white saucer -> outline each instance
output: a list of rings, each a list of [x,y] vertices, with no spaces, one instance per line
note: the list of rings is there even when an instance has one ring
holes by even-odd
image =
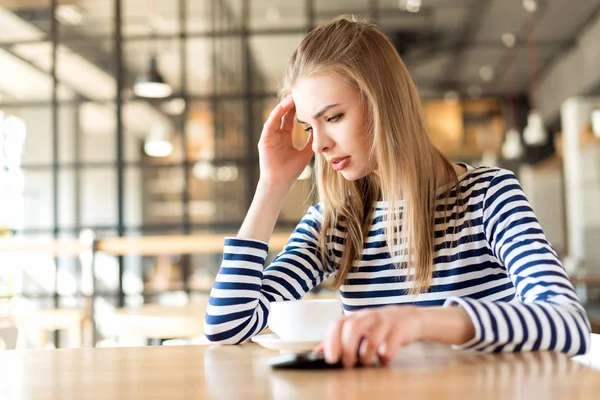
[[[275,334],[264,334],[255,336],[250,340],[268,349],[277,350],[284,353],[300,353],[310,351],[321,343],[320,341],[285,341],[281,339]]]

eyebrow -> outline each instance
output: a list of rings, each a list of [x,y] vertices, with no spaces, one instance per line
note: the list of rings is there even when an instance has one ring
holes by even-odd
[[[336,104],[331,104],[326,106],[318,112],[312,116],[312,119],[317,119],[321,117],[326,111],[332,108],[341,105],[338,103],[334,103]],[[296,118],[297,122],[300,124],[304,124],[306,125],[307,123]]]

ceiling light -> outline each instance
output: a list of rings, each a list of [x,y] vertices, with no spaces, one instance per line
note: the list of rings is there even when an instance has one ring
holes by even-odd
[[[210,163],[203,161],[199,161],[194,164],[193,169],[193,174],[195,178],[201,180],[205,180],[212,179],[214,172],[214,167]]]
[[[457,91],[453,90],[448,90],[444,95],[444,100],[446,103],[453,104],[457,104],[459,101],[459,94]]]
[[[147,155],[153,157],[168,157],[172,153],[173,147],[171,143],[167,141],[156,141],[146,141],[144,144],[144,150]]]
[[[510,129],[506,134],[504,142],[502,146],[502,154],[505,159],[512,160],[518,159],[522,156],[524,151],[520,136],[518,131],[514,129]]]
[[[405,8],[407,12],[416,13],[417,13],[421,10],[422,4],[422,0],[405,0],[405,3],[404,8]]]
[[[600,138],[600,109],[596,109],[592,112],[591,117],[592,129],[595,135],[595,136]]]
[[[479,70],[479,74],[482,80],[486,82],[491,82],[494,76],[494,69],[490,66],[481,66]]]
[[[532,13],[536,11],[538,5],[536,0],[523,0],[523,6],[527,12],[528,12]]]
[[[474,99],[477,99],[481,97],[483,93],[483,89],[478,85],[472,85],[468,87],[467,92],[470,97]]]
[[[540,113],[535,110],[531,110],[528,116],[528,121],[526,126],[523,132],[523,138],[526,144],[532,146],[540,146],[546,144],[548,137],[543,123],[543,119]]]
[[[230,182],[235,181],[238,177],[238,170],[237,166],[233,165],[234,166],[222,166],[216,169],[216,177],[218,181],[225,182]]]
[[[157,66],[157,61],[156,57],[151,57],[149,61],[148,72],[137,77],[134,84],[133,91],[137,96],[147,98],[162,98],[170,96],[172,93],[172,87],[167,83],[165,81],[159,72]]]
[[[146,139],[144,145],[144,150],[147,155],[153,157],[165,157],[170,156],[173,150],[173,146],[168,137],[167,127],[164,125],[157,125],[152,129],[150,134]]]
[[[185,110],[186,103],[184,99],[180,98],[175,98],[164,104],[163,108],[166,113],[172,115],[181,115]]]
[[[64,25],[77,26],[83,24],[83,14],[81,10],[78,6],[71,4],[66,4],[62,5],[59,5],[56,10],[56,18],[60,23]]]
[[[507,48],[513,48],[516,42],[516,38],[514,34],[509,32],[507,32],[502,35],[501,39],[503,43]]]
[[[592,112],[592,130],[596,136],[596,137],[600,138],[600,108],[598,108],[593,111]]]

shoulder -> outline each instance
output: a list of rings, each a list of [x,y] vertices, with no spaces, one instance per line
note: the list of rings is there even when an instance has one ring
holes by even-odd
[[[482,203],[484,213],[502,209],[506,210],[519,205],[517,204],[527,200],[515,173],[507,169],[492,167],[480,167],[473,170],[470,178],[471,182],[478,182],[483,196],[479,198]]]
[[[495,167],[477,167],[469,170],[469,172],[461,179],[460,184],[463,187],[476,187],[485,191],[489,189],[508,184],[513,184],[518,181],[515,175],[512,171],[506,169]]]
[[[296,228],[309,227],[317,231],[320,231],[323,220],[323,203],[317,203],[310,206]]]

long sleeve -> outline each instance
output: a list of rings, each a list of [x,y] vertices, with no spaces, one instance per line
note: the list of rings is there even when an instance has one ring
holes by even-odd
[[[299,299],[329,276],[324,267],[318,249],[318,239],[322,219],[318,205],[310,208],[295,229],[285,247],[267,268],[263,270],[268,252],[268,245],[263,242],[238,238],[226,238],[222,263],[211,291],[205,321],[205,335],[212,342],[231,344],[241,343],[265,329],[271,302]]]
[[[516,289],[519,301],[508,303],[453,297],[446,300],[445,306],[459,305],[466,310],[475,327],[476,334],[472,340],[455,348],[465,348],[488,352],[500,352],[542,350],[555,350],[571,355],[585,354],[589,346],[590,336],[590,325],[584,309],[579,301],[564,269],[542,230],[532,209],[513,173],[505,170],[500,170],[491,181],[484,200],[483,223],[486,239],[494,255],[505,267]]]

